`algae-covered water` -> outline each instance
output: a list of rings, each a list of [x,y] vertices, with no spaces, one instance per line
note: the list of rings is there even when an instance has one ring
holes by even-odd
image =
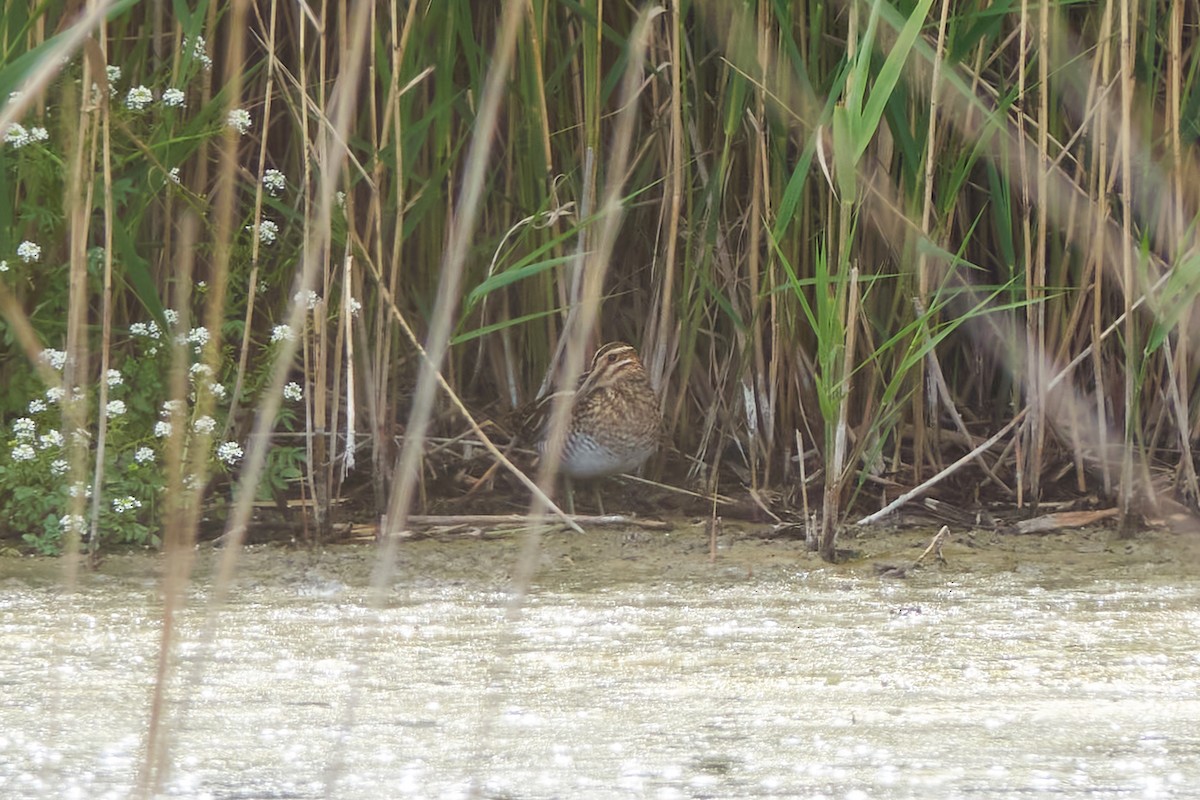
[[[963,533],[946,548],[948,564],[923,567],[905,581],[877,578],[874,563],[912,560],[927,538],[880,538],[858,543],[863,557],[847,567],[826,567],[794,543],[727,536],[711,561],[706,537],[692,529],[669,534],[603,532],[546,537],[535,588],[516,617],[509,613],[507,587],[519,543],[510,540],[419,542],[404,544],[394,585],[381,608],[371,607],[368,584],[375,551],[368,546],[335,547],[316,553],[267,546],[246,552],[226,608],[208,608],[213,553],[202,549],[167,684],[170,767],[162,796],[198,798],[577,798],[828,798],[1196,797],[1200,786],[1200,585],[1182,541],[1160,534],[1131,546],[1102,531],[1037,539]],[[62,591],[56,561],[0,559],[0,797],[126,797],[137,786],[161,641],[160,555],[112,557],[68,594]]]

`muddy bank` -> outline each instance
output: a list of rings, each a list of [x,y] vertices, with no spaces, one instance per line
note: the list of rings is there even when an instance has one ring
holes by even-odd
[[[823,562],[798,539],[773,537],[760,526],[724,526],[715,547],[703,524],[683,522],[670,531],[596,529],[580,535],[560,530],[539,534],[535,585],[552,590],[576,590],[635,583],[776,580],[810,572],[858,577],[872,577],[888,567],[911,565],[929,544],[936,530],[851,529],[839,542],[847,552],[846,562],[834,565]],[[908,570],[906,580],[924,582],[947,576],[1014,572],[1050,583],[1089,578],[1166,578],[1191,576],[1200,571],[1200,535],[1146,529],[1131,539],[1121,538],[1115,529],[1099,527],[1046,534],[1019,534],[974,530],[951,531],[942,549],[944,564],[928,557],[919,568]],[[396,588],[463,582],[498,590],[508,586],[529,532],[479,535],[428,537],[401,542],[395,576]],[[294,585],[300,591],[320,592],[323,584],[365,589],[379,555],[373,544],[335,544],[314,548],[277,543],[247,546],[239,556],[238,587]],[[114,581],[155,587],[162,572],[162,557],[153,551],[129,551],[107,555],[96,571],[79,570],[79,580],[87,587]],[[0,557],[0,577],[40,585],[59,584],[65,571],[61,559]],[[204,542],[197,549],[193,582],[205,586],[211,579],[223,552]]]

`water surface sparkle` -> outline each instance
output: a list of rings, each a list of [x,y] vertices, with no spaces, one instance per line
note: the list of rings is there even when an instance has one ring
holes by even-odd
[[[242,583],[218,618],[212,642],[202,640],[207,611],[199,600],[186,611],[170,691],[175,746],[166,797],[466,797],[476,784],[484,797],[654,797],[1004,798],[1021,795],[1103,798],[1192,796],[1200,780],[1200,579],[1083,578],[1047,584],[1034,576],[931,573],[909,582],[797,569],[744,580],[643,580],[632,584],[539,588],[515,621],[506,617],[505,596],[487,581],[399,583],[395,604],[370,609],[365,588],[352,582]],[[146,584],[130,580],[92,581],[70,596],[36,583],[10,577],[0,598],[0,797],[127,797],[137,779],[161,632],[160,602]]]

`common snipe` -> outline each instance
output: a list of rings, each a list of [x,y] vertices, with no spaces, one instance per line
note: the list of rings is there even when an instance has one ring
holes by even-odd
[[[580,378],[572,398],[559,470],[569,478],[589,479],[635,470],[652,455],[658,447],[661,413],[658,400],[635,348],[622,342],[604,344],[593,356],[590,367]],[[538,402],[527,421],[526,428],[536,442],[538,453],[544,456],[549,444],[551,418],[556,392]]]

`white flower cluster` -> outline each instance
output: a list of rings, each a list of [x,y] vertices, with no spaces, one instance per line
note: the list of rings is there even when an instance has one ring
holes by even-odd
[[[116,513],[121,514],[141,508],[142,504],[140,500],[132,496],[126,496],[112,499],[112,505],[113,509]]]
[[[38,437],[39,449],[46,450],[44,449],[61,448],[65,445],[65,440],[60,431],[53,429]]]
[[[294,341],[295,335],[291,327],[286,324],[280,324],[273,327],[271,338],[271,342],[276,343],[282,341]]]
[[[49,134],[45,127],[35,126],[28,129],[18,123],[12,123],[5,131],[3,139],[4,143],[18,149],[36,142],[43,142],[49,140]]]
[[[300,401],[303,397],[303,389],[299,384],[293,381],[286,384],[283,388],[283,396],[286,400],[293,401]]]
[[[261,179],[263,187],[273,196],[278,196],[286,190],[286,177],[284,173],[277,169],[268,169],[263,174]]]
[[[19,443],[12,448],[11,455],[11,460],[14,462],[28,461],[36,458],[36,453],[32,445],[25,443]]]
[[[87,529],[87,524],[85,519],[82,515],[74,514],[62,516],[59,521],[59,526],[64,533],[69,534],[83,535]]]
[[[304,304],[307,310],[314,310],[318,306],[322,299],[320,295],[312,289],[297,292],[293,297],[293,301],[298,304]]]
[[[40,259],[42,250],[38,244],[29,240],[25,240],[18,245],[16,251],[18,256],[26,263],[31,263]]]
[[[16,419],[12,426],[14,435],[18,441],[24,441],[31,440],[36,434],[36,424],[32,419],[25,417]]]
[[[40,353],[40,358],[52,368],[56,370],[62,370],[66,364],[67,356],[66,351],[50,348],[46,348]]]
[[[155,321],[152,320],[148,322],[138,322],[130,324],[130,334],[135,337],[140,336],[155,339],[161,338],[161,330]]]
[[[192,57],[200,62],[206,71],[211,70],[213,64],[212,59],[207,55],[206,44],[204,38],[200,36],[196,36],[191,43]]]
[[[249,132],[252,122],[252,118],[248,111],[236,107],[228,112],[227,125],[235,130],[240,135],[244,135]]]
[[[129,89],[124,102],[125,106],[131,110],[139,111],[143,110],[154,101],[154,97],[153,92],[143,84]]]
[[[207,328],[203,326],[199,326],[191,329],[185,337],[181,335],[178,339],[180,344],[191,344],[194,350],[197,354],[201,352],[210,339],[210,334]]]
[[[233,465],[241,459],[244,454],[242,449],[238,443],[232,441],[228,441],[221,444],[217,449],[217,457],[223,462],[229,465]]]
[[[186,107],[186,97],[184,92],[177,88],[172,87],[165,90],[162,95],[162,104],[168,107],[181,108]]]
[[[267,219],[263,219],[257,227],[257,234],[259,239],[263,244],[268,245],[272,244],[278,239],[278,225],[274,221]],[[251,224],[246,226],[246,230],[254,234],[256,225]]]

